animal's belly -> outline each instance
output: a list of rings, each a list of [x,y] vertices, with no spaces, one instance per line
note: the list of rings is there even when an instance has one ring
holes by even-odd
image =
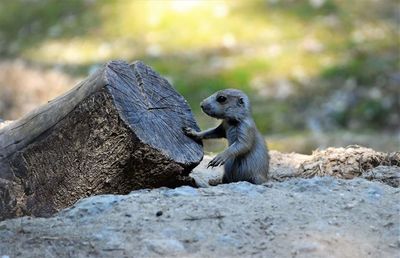
[[[268,162],[267,159],[267,153],[259,150],[257,151],[254,150],[244,155],[231,159],[230,164],[232,170],[237,171],[237,170],[242,171],[251,171],[255,172],[255,170],[261,170],[266,167],[267,167],[266,163]]]

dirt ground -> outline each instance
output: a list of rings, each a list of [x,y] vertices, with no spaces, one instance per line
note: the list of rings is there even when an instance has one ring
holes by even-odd
[[[331,177],[317,177],[310,179],[295,179],[258,186],[244,182],[197,189],[185,186],[174,189],[159,189],[135,191],[125,196],[106,195],[87,198],[80,201],[72,208],[61,212],[52,218],[19,218],[0,223],[0,255],[13,257],[224,257],[399,257],[400,250],[399,229],[399,190],[381,183],[371,182],[364,179],[344,180]]]
[[[201,187],[195,188],[184,186],[173,189],[164,188],[134,191],[127,195],[102,195],[82,199],[72,207],[62,211],[50,218],[37,218],[25,217],[0,222],[0,257],[350,257],[400,257],[400,189],[388,183],[386,173],[397,183],[400,169],[397,165],[388,165],[393,161],[388,154],[371,169],[362,166],[354,173],[365,177],[346,180],[335,174],[329,176],[306,178],[298,177],[305,164],[315,164],[321,153],[311,156],[272,152],[271,171],[271,181],[263,185],[254,185],[244,182],[207,187],[207,179],[220,176],[221,170],[206,170],[205,165],[211,157],[207,157],[192,175]],[[321,161],[319,167],[323,167],[328,164]],[[331,149],[324,156],[336,151]],[[336,166],[341,162],[335,161]]]

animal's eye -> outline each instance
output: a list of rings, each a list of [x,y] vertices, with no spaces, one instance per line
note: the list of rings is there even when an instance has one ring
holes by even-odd
[[[228,99],[224,96],[218,96],[216,100],[218,101],[216,102],[223,103]]]

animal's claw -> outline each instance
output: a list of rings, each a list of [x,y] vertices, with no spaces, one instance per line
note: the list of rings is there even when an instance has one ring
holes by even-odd
[[[207,168],[210,167],[214,167],[222,165],[224,165],[226,161],[226,157],[223,155],[220,154],[218,155],[211,160],[208,164]]]
[[[201,139],[196,131],[191,128],[187,127],[182,127],[182,129],[185,135],[195,140],[201,140]]]

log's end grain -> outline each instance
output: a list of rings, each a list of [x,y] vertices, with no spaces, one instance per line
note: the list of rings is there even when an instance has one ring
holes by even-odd
[[[173,187],[185,184],[194,185],[193,179],[188,176],[190,170],[200,162],[203,156],[202,145],[185,136],[180,128],[184,126],[198,127],[187,103],[181,95],[175,91],[169,83],[149,67],[139,61],[131,65],[121,61],[112,61],[67,93],[6,127],[0,131],[0,149],[3,156],[0,160],[0,195],[4,197],[0,199],[0,219],[25,215],[48,216],[71,205],[81,198],[98,194],[125,194],[136,189],[165,186]]]
[[[200,130],[186,101],[169,83],[169,82],[144,63],[139,61],[128,65],[122,61],[111,62],[107,65],[106,76],[108,84],[107,88],[113,97],[117,109],[122,119],[131,129],[140,140],[159,150],[175,161],[182,164],[186,167],[193,167],[201,162],[203,155],[203,149],[201,145],[183,134],[182,127],[188,127]]]

